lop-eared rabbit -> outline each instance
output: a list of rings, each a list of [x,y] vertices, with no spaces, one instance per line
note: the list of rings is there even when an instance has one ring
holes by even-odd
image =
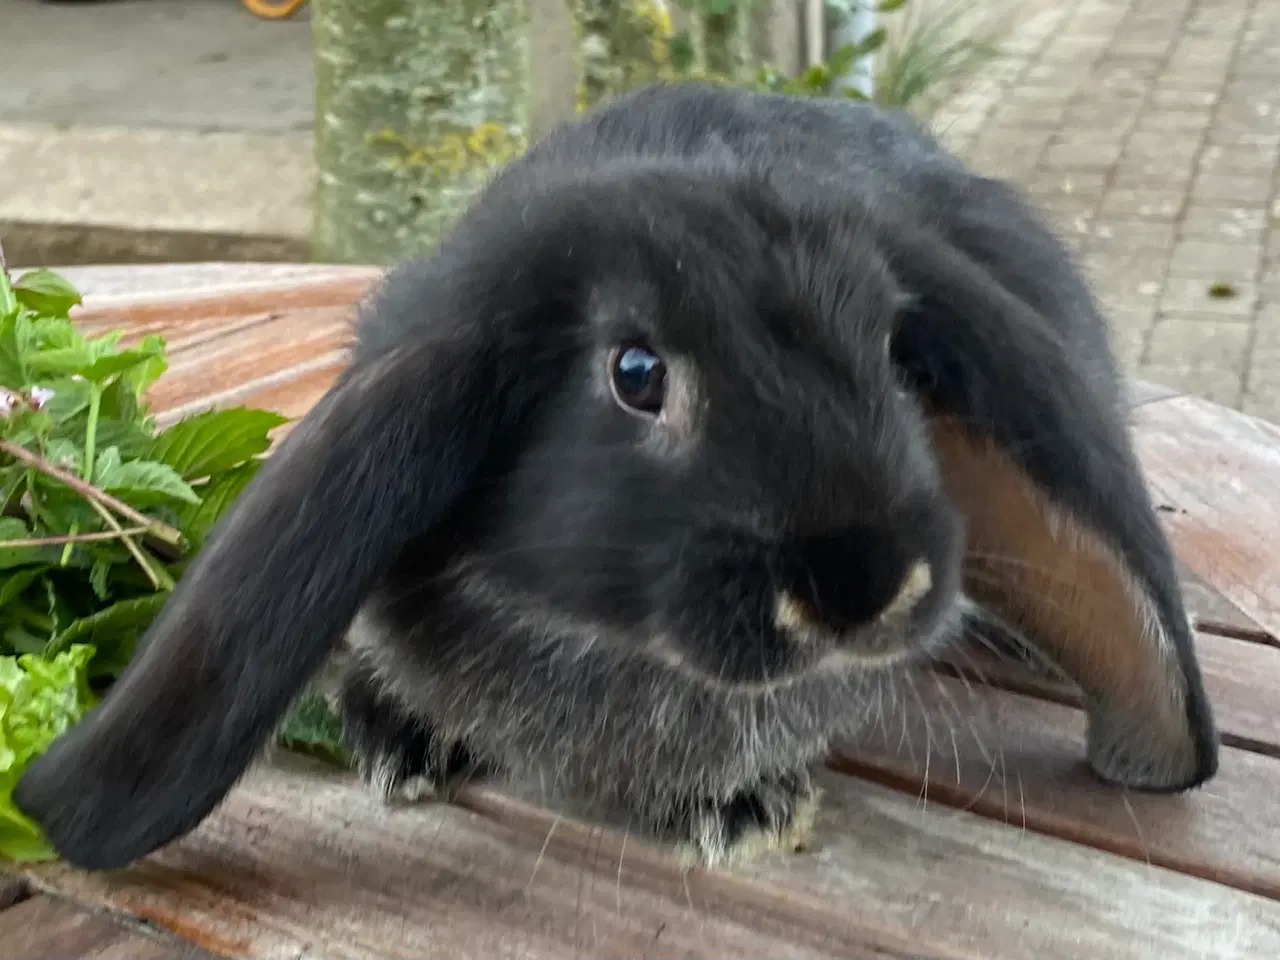
[[[345,729],[366,778],[383,795],[446,785],[476,770],[553,781],[567,797],[624,809],[632,826],[675,841],[702,864],[726,864],[751,844],[791,842],[810,825],[817,795],[809,772],[836,738],[855,737],[873,715],[871,691],[885,676],[935,654],[983,617],[1011,626],[1078,683],[1089,713],[1088,759],[1102,779],[1136,789],[1184,791],[1215,775],[1219,746],[1172,560],[1127,434],[1120,377],[1103,316],[1067,250],[1010,186],[973,174],[905,115],[849,100],[797,98],[685,84],[646,86],[558,128],[497,176],[430,258],[395,269],[360,311],[353,362],[265,464],[197,557],[105,700],[28,769],[13,795],[68,861],[90,869],[121,866],[196,828],[252,764],[293,700],[341,642],[353,651],[340,696]]]

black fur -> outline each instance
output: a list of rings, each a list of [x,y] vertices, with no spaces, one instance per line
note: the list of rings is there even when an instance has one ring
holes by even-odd
[[[407,777],[445,778],[471,765],[545,775],[572,796],[617,802],[647,828],[674,824],[713,862],[752,817],[781,832],[810,790],[804,768],[876,710],[877,675],[865,658],[902,659],[938,646],[958,629],[963,523],[941,492],[923,405],[964,416],[998,440],[1045,490],[1111,541],[1150,589],[1181,659],[1198,770],[1179,789],[1213,775],[1217,743],[1170,561],[1121,423],[1116,373],[1101,317],[1065,250],[1008,187],[973,175],[903,115],[845,101],[796,99],[690,86],[644,88],[554,132],[498,177],[434,257],[392,274],[361,322],[356,363],[267,464],[186,576],[129,670],[102,705],[30,767],[14,795],[69,861],[93,868],[121,865],[192,829],[232,787],[295,695],[361,609],[363,635],[344,699],[348,733],[385,790]],[[637,337],[664,355],[690,402],[659,425],[622,412],[603,379],[609,347]],[[907,615],[888,624],[877,618],[917,560],[930,564],[929,588]],[[787,589],[825,629],[799,639],[774,621],[776,591]]]

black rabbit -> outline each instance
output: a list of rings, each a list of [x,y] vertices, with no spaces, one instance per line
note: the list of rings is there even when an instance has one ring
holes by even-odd
[[[384,794],[482,767],[554,781],[569,796],[621,805],[636,824],[685,842],[702,863],[726,863],[750,836],[775,841],[805,831],[816,801],[808,772],[833,739],[857,734],[872,710],[870,692],[885,671],[936,652],[984,607],[1022,629],[1081,684],[1091,715],[1089,758],[1102,777],[1135,787],[1179,791],[1215,774],[1218,745],[1171,559],[1124,428],[1118,376],[1102,316],[1067,252],[1010,187],[972,174],[904,115],[853,102],[757,94],[689,84],[647,86],[559,128],[496,178],[432,258],[397,269],[362,313],[354,363],[273,455],[198,557],[110,695],[26,771],[14,798],[73,864],[115,868],[199,825],[253,761],[294,698],[346,634],[355,653],[342,690],[344,721],[366,775]]]

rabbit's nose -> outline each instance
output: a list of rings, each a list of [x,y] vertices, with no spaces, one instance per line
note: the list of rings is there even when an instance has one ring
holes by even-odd
[[[789,590],[783,589],[776,594],[774,608],[774,621],[777,628],[794,636],[810,635],[814,632],[847,629],[848,623],[832,623],[815,609],[811,602]],[[932,567],[925,560],[918,560],[909,566],[892,599],[879,611],[878,618],[882,623],[891,626],[907,620],[919,604],[928,594],[933,585]]]

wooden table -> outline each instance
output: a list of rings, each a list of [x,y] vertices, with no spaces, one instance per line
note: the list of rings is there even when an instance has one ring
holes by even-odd
[[[940,669],[920,678],[920,702],[899,713],[884,740],[836,752],[823,778],[827,797],[815,853],[769,859],[734,874],[677,870],[664,855],[630,838],[555,818],[491,788],[471,788],[454,804],[383,808],[345,774],[288,756],[253,773],[197,832],[138,865],[106,877],[46,864],[0,886],[0,953],[7,957],[103,956],[360,957],[894,957],[1008,960],[1280,958],[1280,429],[1171,390],[1134,388],[1132,422],[1151,487],[1181,561],[1203,665],[1225,739],[1220,775],[1204,790],[1178,797],[1131,794],[1100,786],[1083,766],[1083,719],[1070,692],[1007,667],[986,669],[987,683]],[[155,388],[155,404],[168,418],[216,403],[247,403],[299,415],[314,403],[343,364],[350,304],[376,274],[359,268],[143,267],[68,272],[90,292],[85,327],[164,333],[172,354],[172,368]]]

